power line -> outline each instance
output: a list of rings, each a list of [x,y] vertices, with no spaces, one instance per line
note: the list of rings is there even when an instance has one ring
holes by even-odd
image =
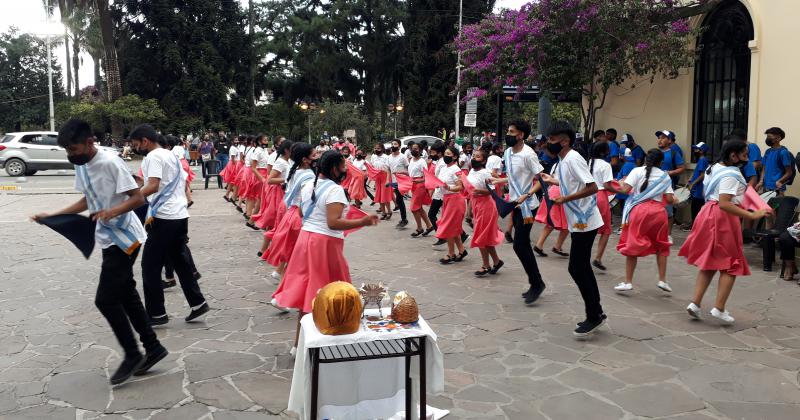
[[[0,104],[6,104],[11,103],[24,101],[28,100],[41,98],[50,96],[48,94],[44,94],[44,95],[31,96],[31,97],[16,99],[0,102]]]

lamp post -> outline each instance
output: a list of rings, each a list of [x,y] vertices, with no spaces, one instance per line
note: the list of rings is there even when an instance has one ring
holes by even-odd
[[[457,96],[455,106],[455,136],[457,140],[459,136],[460,126],[460,94],[461,72],[461,54],[460,49],[457,55],[457,81],[456,86]],[[462,30],[463,2],[463,0],[460,0],[459,5],[459,12],[458,33],[460,37]]]
[[[395,105],[391,104],[388,107],[390,111],[393,111],[394,129],[394,138],[398,138],[397,127],[397,116],[398,112],[402,112],[404,108],[403,104],[399,104]]]
[[[304,101],[297,104],[302,111],[307,113],[308,135],[308,143],[312,145],[312,136],[311,121],[311,117],[312,111],[316,110],[316,105],[313,103],[307,103]],[[325,108],[320,108],[319,113],[321,115],[326,113]]]
[[[53,81],[52,56],[51,37],[54,35],[58,35],[64,32],[64,26],[58,22],[54,22],[50,20],[51,11],[46,7],[46,19],[41,31],[37,31],[34,35],[44,36],[46,45],[47,57],[48,79],[49,113],[49,119],[50,131],[55,131],[54,116],[54,102]]]

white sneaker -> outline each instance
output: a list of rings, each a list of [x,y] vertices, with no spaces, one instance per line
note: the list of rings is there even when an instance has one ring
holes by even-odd
[[[715,307],[710,311],[710,315],[716,318],[725,324],[730,324],[734,323],[735,319],[730,315],[728,311],[720,311]]]
[[[701,317],[701,308],[692,302],[687,306],[686,310],[692,318],[696,319],[700,319]]]
[[[673,291],[672,290],[668,283],[663,281],[659,281],[657,287],[663,291],[671,293]]]
[[[633,287],[632,283],[620,282],[622,283],[620,283],[614,287],[614,290],[620,292],[625,292],[630,291],[634,288]]]
[[[274,284],[280,284],[281,279],[282,280],[281,276],[277,271],[273,271],[271,274],[272,279],[274,280],[273,283]]]
[[[670,235],[669,234],[668,239],[669,244],[673,244],[674,243],[673,240],[672,236]]]
[[[283,313],[288,313],[290,310],[287,308],[280,306],[275,298],[274,298],[270,301],[270,305],[272,306],[280,312]]]
[[[290,354],[293,358],[295,357],[297,352],[297,348],[296,347],[292,347],[290,350]]]

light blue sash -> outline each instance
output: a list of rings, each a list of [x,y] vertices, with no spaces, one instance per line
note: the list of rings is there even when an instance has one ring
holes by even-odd
[[[307,220],[316,204],[316,200],[324,194],[328,189],[336,184],[330,180],[326,179],[319,182],[315,189],[315,199],[301,204],[302,211],[303,215],[303,224]]]
[[[285,195],[284,200],[285,205],[286,204],[287,208],[290,207],[295,200],[298,194],[300,194],[303,185],[310,180],[314,179],[315,175],[312,171],[308,170],[307,172],[297,173],[290,182]]]
[[[512,148],[507,148],[504,154],[504,159],[508,182],[510,187],[518,197],[523,195],[529,191],[523,191],[522,187],[520,186],[514,176],[514,171],[511,158],[512,152]],[[533,223],[533,218],[532,209],[534,206],[533,197],[529,197],[523,205],[519,206],[522,213],[523,223],[528,224]]]
[[[124,214],[116,217],[116,221],[112,220],[105,222],[98,220],[98,229],[109,236],[117,247],[129,255],[135,251],[141,244],[137,238],[131,227],[132,219],[132,212],[127,212]],[[86,187],[86,191],[85,195],[90,208],[98,211],[103,209],[101,202],[93,187],[87,170],[84,165],[75,165],[76,175],[82,179]]]
[[[735,167],[726,167],[718,169],[715,173],[713,170],[709,178],[709,182],[708,186],[704,191],[704,198],[708,201],[710,196],[717,191],[718,185],[724,178],[731,177],[735,178],[740,183],[746,187],[747,183],[739,169]]]
[[[588,202],[588,205],[582,209],[576,201],[563,202],[565,208],[577,218],[577,222],[572,226],[577,229],[584,230],[588,225],[588,221],[597,207],[597,199],[595,193]],[[568,191],[562,175],[563,164],[561,165],[561,159],[559,159],[559,163],[557,167],[561,196],[565,197],[572,193]]]
[[[658,197],[666,192],[671,185],[671,180],[666,171],[654,182],[649,183],[647,188],[643,191],[638,193],[632,190],[626,202],[623,210],[622,221],[623,226],[627,225],[631,211],[635,206]]]
[[[183,168],[182,168],[178,157],[173,155],[175,161],[176,171],[176,176],[160,191],[155,193],[153,198],[150,203],[145,221],[145,225],[152,223],[153,219],[157,212],[169,199],[175,191],[181,180]]]

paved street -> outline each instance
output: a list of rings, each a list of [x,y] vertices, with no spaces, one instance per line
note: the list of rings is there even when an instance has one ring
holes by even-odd
[[[355,283],[384,281],[392,291],[409,290],[437,334],[445,358],[446,392],[428,400],[431,405],[452,410],[448,419],[541,419],[562,420],[658,418],[691,419],[800,419],[800,327],[800,287],[760,271],[760,250],[746,248],[755,274],[738,282],[728,306],[737,324],[724,328],[709,320],[690,321],[684,310],[693,286],[695,269],[670,256],[668,271],[674,294],[666,295],[655,287],[655,259],[640,260],[634,293],[622,297],[611,289],[622,278],[622,258],[613,250],[614,236],[605,262],[610,272],[598,274],[603,303],[610,318],[608,325],[590,341],[576,341],[571,335],[576,321],[582,320],[582,307],[577,290],[566,272],[566,259],[552,256],[538,259],[549,288],[535,306],[526,307],[519,296],[527,283],[508,243],[499,248],[506,265],[498,276],[476,279],[472,274],[480,265],[477,249],[463,263],[444,267],[437,263],[443,252],[430,249],[433,239],[410,239],[411,230],[395,231],[393,222],[356,232],[345,241]],[[295,328],[295,315],[280,315],[266,303],[276,286],[268,280],[269,270],[255,256],[262,235],[244,227],[241,215],[221,199],[219,191],[196,188],[190,228],[190,245],[202,276],[201,286],[214,309],[205,323],[185,324],[181,319],[188,311],[179,289],[166,292],[171,323],[157,333],[172,353],[151,374],[111,390],[107,379],[120,360],[120,350],[106,322],[92,304],[101,260],[97,251],[87,263],[65,239],[25,219],[27,214],[60,207],[80,197],[70,193],[71,176],[34,176],[16,192],[0,192],[0,419],[257,419],[285,417],[293,363],[288,354]],[[710,309],[715,289],[712,285],[703,308]],[[14,179],[2,176],[0,185],[14,185]],[[678,244],[686,234],[676,233]]]

